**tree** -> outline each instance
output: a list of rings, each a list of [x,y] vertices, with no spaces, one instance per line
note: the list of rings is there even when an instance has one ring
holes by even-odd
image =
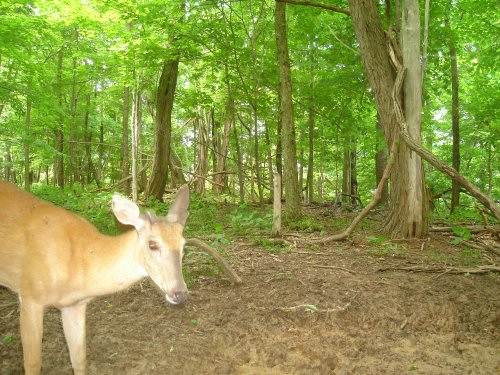
[[[286,203],[284,211],[284,215],[291,220],[296,219],[301,213],[298,180],[295,129],[292,98],[290,63],[288,53],[288,46],[286,24],[286,3],[276,2],[275,17],[275,26],[278,64],[280,80],[280,105],[279,114],[282,126],[283,147],[284,155],[283,175]]]
[[[395,73],[392,67],[388,46],[388,42],[395,43],[386,38],[376,4],[368,0],[362,0],[358,1],[350,0],[351,17],[356,34],[360,44],[360,51],[380,119],[383,126],[387,144],[391,144],[398,139],[399,131],[399,124],[395,114],[392,92],[395,81]],[[386,226],[391,235],[397,237],[421,237],[427,233],[427,208],[423,193],[424,189],[423,174],[420,162],[405,144],[400,144],[397,153],[396,161],[391,176],[391,184],[389,214]],[[405,4],[405,8],[403,16],[404,24],[402,29],[404,48],[404,62],[411,72],[410,77],[405,84],[405,94],[410,96],[405,99],[405,112],[409,118],[409,126],[412,135],[418,144],[420,133],[419,111],[418,102],[421,98],[421,73],[419,65],[419,56],[420,41],[416,34],[420,32],[418,13],[418,5],[413,1]]]
[[[170,156],[170,145],[171,139],[172,117],[171,119],[179,66],[179,57],[175,55],[172,59],[165,61],[160,78],[156,95],[155,136],[155,141],[153,163],[153,167],[149,181],[146,190],[146,197],[153,196],[162,201],[167,179],[167,173]]]

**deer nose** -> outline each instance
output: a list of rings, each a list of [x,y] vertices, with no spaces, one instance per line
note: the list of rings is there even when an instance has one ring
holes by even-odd
[[[187,299],[188,293],[187,291],[175,291],[171,294],[167,294],[166,297],[167,301],[171,303],[172,304],[180,304],[184,302]]]

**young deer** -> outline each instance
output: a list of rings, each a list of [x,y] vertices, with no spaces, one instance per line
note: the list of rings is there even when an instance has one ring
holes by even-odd
[[[188,215],[189,193],[187,186],[181,188],[166,218],[161,218],[148,214],[141,214],[136,204],[118,195],[113,196],[112,208],[117,219],[125,225],[131,225],[134,229],[115,237],[105,236],[84,219],[21,190],[9,183],[0,180],[0,283],[19,294],[20,306],[20,327],[23,350],[25,375],[37,375],[41,371],[41,349],[43,326],[43,314],[45,306],[55,306],[61,310],[64,331],[75,375],[85,375],[86,350],[85,335],[85,313],[87,304],[92,298],[122,290],[148,275],[165,294],[168,302],[178,304],[185,301],[188,291],[182,275],[182,262],[184,241],[183,230]]]

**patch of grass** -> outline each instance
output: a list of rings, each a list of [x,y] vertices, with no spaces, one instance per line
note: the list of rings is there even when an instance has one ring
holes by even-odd
[[[448,261],[449,257],[443,253],[438,250],[434,249],[430,249],[423,254],[423,255],[433,261],[438,262],[443,262]]]
[[[308,217],[304,216],[298,220],[292,221],[288,221],[285,223],[287,227],[291,229],[292,230],[308,232],[322,231],[324,228],[324,224],[319,223],[315,221],[312,217]]]
[[[4,335],[2,339],[2,343],[5,345],[12,345],[16,341],[14,336],[12,335]]]
[[[396,258],[405,258],[405,248],[398,244],[386,243],[375,247],[370,250],[370,255],[381,258],[393,257]]]
[[[277,280],[291,280],[293,277],[293,273],[290,271],[282,271],[277,273],[274,279]]]
[[[460,255],[460,259],[461,263],[465,266],[473,266],[477,265],[481,257],[479,250],[466,247],[465,247],[461,250]]]

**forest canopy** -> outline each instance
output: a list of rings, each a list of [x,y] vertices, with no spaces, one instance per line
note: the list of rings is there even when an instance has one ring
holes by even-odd
[[[77,185],[90,189],[118,187],[128,194],[133,186],[130,176],[136,174],[139,194],[161,196],[166,186],[174,188],[188,181],[200,195],[209,192],[233,201],[264,202],[272,198],[273,173],[282,171],[283,153],[282,139],[280,78],[275,25],[275,7],[286,6],[286,29],[293,107],[293,122],[298,190],[302,201],[309,203],[329,201],[351,205],[366,204],[372,197],[391,146],[376,114],[379,109],[363,64],[363,46],[353,24],[355,8],[346,1],[327,1],[323,3],[347,11],[343,13],[319,7],[263,1],[93,1],[25,1],[3,0],[0,9],[0,177],[27,185],[38,182],[67,186]],[[499,139],[498,6],[493,0],[431,2],[426,20],[426,1],[416,2],[421,25],[420,62],[423,66],[421,125],[421,144],[447,164],[459,169],[461,174],[496,201],[500,200]],[[427,164],[423,164],[427,197],[437,211],[450,212],[452,181]],[[400,2],[377,2],[378,17],[384,30],[394,29],[397,40],[401,21]],[[472,200],[463,194],[462,207],[473,207]]]

